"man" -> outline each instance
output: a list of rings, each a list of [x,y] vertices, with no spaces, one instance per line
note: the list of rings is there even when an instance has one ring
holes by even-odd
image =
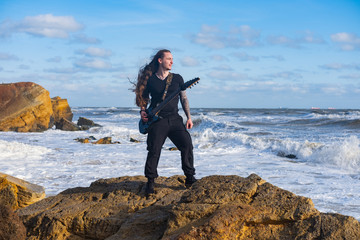
[[[167,137],[170,139],[181,152],[181,158],[182,168],[186,177],[185,183],[186,187],[190,187],[196,180],[194,176],[195,172],[193,161],[193,148],[191,136],[187,130],[193,128],[193,123],[191,119],[189,104],[185,91],[181,91],[179,95],[169,102],[158,114],[159,119],[151,124],[148,130],[147,143],[147,148],[148,152],[145,167],[145,175],[148,179],[145,190],[147,195],[154,193],[154,180],[158,177],[157,168],[162,147]],[[140,69],[135,90],[136,96],[136,103],[140,108],[141,119],[144,123],[148,121],[146,110],[147,106],[150,100],[150,108],[154,108],[168,96],[177,90],[184,82],[182,75],[170,73],[173,62],[173,56],[169,50],[164,49],[157,52],[153,57],[151,62]],[[187,119],[185,128],[182,117],[178,114],[178,105],[179,99]],[[168,78],[172,79],[170,82]]]

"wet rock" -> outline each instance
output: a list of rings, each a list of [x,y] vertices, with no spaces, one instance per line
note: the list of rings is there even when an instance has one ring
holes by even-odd
[[[101,125],[95,123],[91,120],[83,117],[79,117],[78,122],[77,120],[77,124],[81,129],[82,130],[87,130],[91,128],[92,127],[101,127]]]
[[[211,176],[200,179],[189,189],[184,187],[185,177],[181,176],[163,177],[156,178],[155,193],[147,198],[144,190],[147,179],[143,176],[125,177],[98,180],[87,187],[80,187],[67,190],[55,196],[51,197],[16,211],[23,220],[28,232],[29,239],[178,239],[360,239],[360,223],[354,218],[336,214],[321,213],[315,209],[311,199],[299,196],[270,184],[253,173],[246,178],[235,176]]]
[[[66,131],[79,131],[82,129],[79,126],[72,122],[64,118],[60,118],[62,119],[58,122],[56,122],[56,129],[58,129]]]
[[[11,176],[0,172],[0,202],[12,208],[12,209],[16,209],[24,207],[36,202],[44,198],[45,198],[45,191],[43,187],[25,181]]]
[[[139,143],[140,143],[140,141],[136,139],[132,138],[130,138],[130,142]]]

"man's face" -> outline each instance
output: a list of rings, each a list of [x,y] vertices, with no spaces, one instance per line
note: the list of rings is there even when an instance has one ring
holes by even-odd
[[[169,52],[165,52],[163,57],[161,58],[159,58],[160,67],[165,70],[171,70],[173,62],[173,57],[171,53]]]

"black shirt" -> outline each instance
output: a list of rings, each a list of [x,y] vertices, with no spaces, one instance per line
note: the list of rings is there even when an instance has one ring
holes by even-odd
[[[156,75],[157,74],[153,74],[148,80],[146,88],[144,92],[144,96],[148,96],[150,93],[151,99],[150,109],[151,108],[155,108],[162,100],[163,94],[166,86],[166,82],[168,77],[163,80],[159,79]],[[178,95],[172,100],[160,111],[159,116],[166,117],[174,114],[178,112],[179,95]],[[174,92],[178,90],[184,83],[184,81],[181,75],[177,74],[173,74],[173,76],[171,84],[168,89],[168,91],[165,98],[170,95]]]

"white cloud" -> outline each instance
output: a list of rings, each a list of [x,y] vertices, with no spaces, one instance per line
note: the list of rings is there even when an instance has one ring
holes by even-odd
[[[86,35],[82,33],[78,33],[80,34],[75,34],[73,35],[71,40],[70,43],[74,43],[91,44],[97,44],[101,43],[101,40],[97,39],[98,38],[89,37]]]
[[[191,36],[191,41],[198,44],[206,46],[213,49],[232,48],[253,47],[259,45],[258,41],[260,36],[259,32],[246,25],[231,28],[229,31],[223,31],[216,26],[212,26],[204,24],[201,28],[200,32]]]
[[[103,61],[104,60],[96,59],[81,59],[83,60],[78,60],[75,64],[76,67],[84,68],[88,69],[99,70],[110,70],[112,67],[111,63]]]
[[[71,16],[55,16],[51,14],[43,14],[45,15],[29,16],[25,17],[22,21],[13,23],[14,22],[6,21],[0,24],[0,36],[7,37],[14,33],[20,32],[42,37],[55,38],[60,38],[64,39],[69,37],[69,33],[79,31],[83,29],[83,25],[79,23]]]
[[[53,62],[58,63],[62,61],[62,58],[60,56],[57,56],[47,59],[48,62]]]
[[[335,86],[328,85],[330,86],[326,86],[321,88],[322,92],[327,93],[325,94],[330,94],[339,95],[346,94],[347,92],[345,88],[344,87],[339,85],[340,86],[337,86],[333,85]]]
[[[112,55],[112,51],[106,49],[93,47],[90,47],[85,49],[77,51],[77,53],[87,55],[85,56],[94,57],[99,57],[104,58],[108,57]]]
[[[326,42],[320,37],[316,36],[315,35],[315,34],[309,31],[305,31],[301,36],[295,37],[288,37],[283,35],[273,36],[269,36],[267,39],[268,43],[271,44],[276,45],[280,45],[293,48],[299,48],[303,47],[304,44],[321,44]]]
[[[347,69],[360,70],[360,64],[347,64],[335,63],[332,63],[328,64],[320,65],[319,67],[324,69],[331,70],[340,70]]]
[[[246,79],[247,77],[246,75],[231,71],[214,70],[210,72],[209,71],[208,77],[219,80],[234,81]]]
[[[258,61],[259,59],[259,58],[255,56],[251,56],[244,52],[235,52],[237,53],[233,53],[232,56],[236,57],[238,60],[243,61]]]
[[[0,52],[0,60],[8,61],[11,60],[19,60],[18,57],[17,57],[14,55]]]
[[[359,37],[355,34],[354,34],[343,32],[339,33],[338,33],[331,35],[331,37],[332,41],[338,44],[342,50],[347,51],[359,50],[360,48],[360,37]]]
[[[189,56],[182,58],[180,62],[182,66],[189,67],[195,67],[200,65],[197,59],[196,59],[192,57]]]

